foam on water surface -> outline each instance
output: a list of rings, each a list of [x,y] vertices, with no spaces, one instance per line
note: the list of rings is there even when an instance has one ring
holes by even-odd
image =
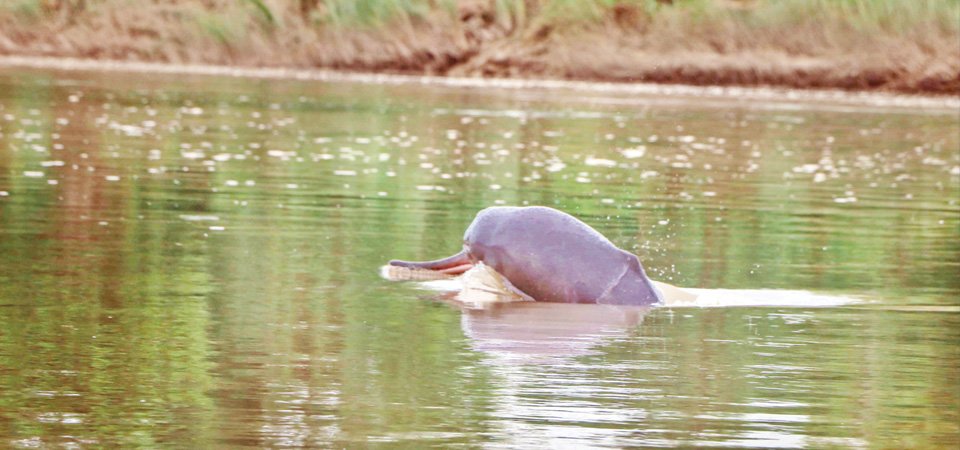
[[[864,299],[849,296],[818,293],[805,290],[761,289],[717,289],[683,288],[660,282],[653,281],[662,294],[666,302],[661,306],[673,308],[762,307],[836,307],[864,303]],[[394,281],[417,280],[420,287],[427,290],[442,292],[458,292],[455,299],[467,306],[482,307],[489,304],[532,300],[514,287],[501,275],[482,263],[458,277],[452,277],[427,271],[389,266],[385,266],[380,270],[383,277]]]

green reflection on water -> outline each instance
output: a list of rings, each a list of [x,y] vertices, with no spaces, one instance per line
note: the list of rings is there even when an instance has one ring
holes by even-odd
[[[701,443],[765,447],[777,442],[811,446],[868,445],[948,446],[957,442],[958,316],[950,312],[892,312],[891,306],[957,306],[960,224],[957,116],[935,114],[768,111],[741,104],[724,109],[641,100],[626,106],[579,99],[529,100],[553,94],[200,78],[126,78],[118,76],[13,72],[0,77],[0,442],[15,446],[66,443],[95,446],[345,446],[377,442],[448,445],[456,443],[538,447],[561,435],[570,445],[690,445]],[[655,278],[690,287],[805,289],[863,297],[869,305],[842,309],[780,309],[658,310],[606,337],[543,313],[550,333],[517,352],[516,333],[533,325],[509,321],[510,313],[471,316],[434,301],[436,293],[379,279],[376,268],[389,258],[422,259],[451,254],[477,209],[497,203],[552,205],[574,213],[641,258]]]

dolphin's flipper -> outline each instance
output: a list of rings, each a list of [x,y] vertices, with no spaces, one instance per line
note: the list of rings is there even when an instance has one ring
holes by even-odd
[[[452,256],[438,260],[418,262],[414,261],[391,260],[388,265],[411,268],[430,270],[452,275],[461,274],[473,267],[473,264],[466,249]]]

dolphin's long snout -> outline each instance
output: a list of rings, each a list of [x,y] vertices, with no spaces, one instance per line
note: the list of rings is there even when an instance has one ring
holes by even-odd
[[[445,273],[454,274],[462,273],[471,268],[472,266],[468,251],[465,249],[460,252],[452,256],[441,259],[430,261],[415,261],[393,260],[389,261],[389,265],[394,266],[418,269],[438,271]]]

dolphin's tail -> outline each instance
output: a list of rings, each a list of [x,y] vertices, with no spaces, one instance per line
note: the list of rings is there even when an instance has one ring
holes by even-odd
[[[418,262],[413,261],[391,260],[388,265],[410,268],[435,271],[446,274],[457,275],[465,272],[473,267],[468,251],[465,249],[460,252],[452,256],[438,260]]]

